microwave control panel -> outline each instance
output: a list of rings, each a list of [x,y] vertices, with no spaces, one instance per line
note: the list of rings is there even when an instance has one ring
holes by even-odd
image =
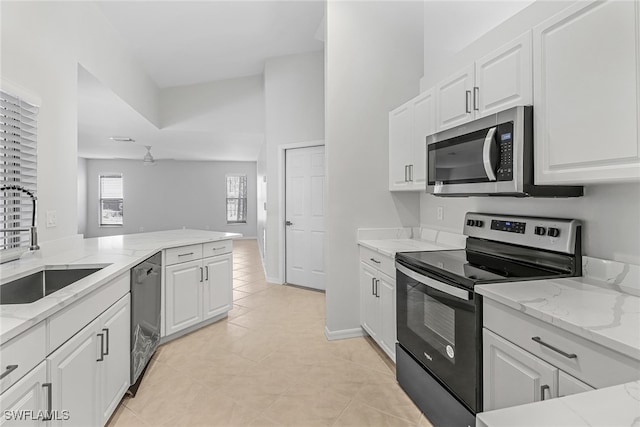
[[[496,177],[498,181],[513,181],[513,122],[500,124],[497,128],[497,136],[496,136],[499,149],[499,160],[497,173]]]

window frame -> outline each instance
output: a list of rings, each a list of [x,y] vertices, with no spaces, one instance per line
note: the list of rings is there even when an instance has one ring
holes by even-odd
[[[247,225],[248,209],[248,205],[247,207],[248,199],[248,174],[244,173],[229,173],[225,175],[225,219],[227,225]],[[229,197],[228,186],[228,180],[233,177],[244,177],[245,183],[245,192],[244,197]],[[237,200],[239,205],[241,200],[244,200],[243,208],[244,218],[243,220],[231,221],[228,219],[229,201],[232,200]]]
[[[124,227],[124,178],[123,173],[98,173],[98,226],[101,228]],[[119,201],[122,205],[122,222],[119,224],[103,224],[102,220],[103,218],[103,201]],[[119,177],[121,181],[122,191],[122,198],[102,198],[102,178],[115,178]]]

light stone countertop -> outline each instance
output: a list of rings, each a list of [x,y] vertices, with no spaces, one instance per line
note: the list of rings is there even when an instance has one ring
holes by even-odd
[[[41,270],[47,266],[75,268],[105,267],[103,269],[35,302],[27,304],[0,305],[0,344],[2,344],[119,276],[127,273],[134,266],[161,250],[174,247],[239,238],[242,234],[199,230],[184,229],[84,239],[79,239],[71,245],[61,246],[57,251],[55,245],[47,250],[28,254],[17,260],[0,265],[0,282],[5,283]]]
[[[624,384],[608,387],[592,391],[534,403],[481,413],[476,416],[476,427],[534,427],[547,426],[551,427],[568,426],[579,427],[612,426],[637,426],[640,419],[640,380]]]
[[[465,246],[465,236],[459,234],[424,228],[417,229],[400,228],[396,229],[358,229],[358,244],[368,248],[388,257],[394,258],[397,252],[431,251],[463,249]]]
[[[634,286],[639,286],[637,274],[638,266],[627,265],[622,270],[625,274],[595,277],[586,275],[582,277],[479,285],[474,288],[477,293],[545,322],[636,359],[640,361],[640,297],[631,293]],[[583,257],[584,274],[589,274],[590,270],[606,275],[606,271],[600,267],[596,269],[595,265],[606,261]]]
[[[640,266],[583,257],[583,277],[479,285],[474,288],[479,294],[526,314],[640,361]],[[549,426],[637,426],[640,421],[640,380],[560,398],[477,414],[476,426],[481,427]]]

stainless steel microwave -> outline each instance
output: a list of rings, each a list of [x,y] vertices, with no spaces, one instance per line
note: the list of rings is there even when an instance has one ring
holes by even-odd
[[[533,106],[518,106],[427,137],[427,192],[439,196],[460,196],[575,197],[583,195],[583,186],[534,185],[533,121]]]

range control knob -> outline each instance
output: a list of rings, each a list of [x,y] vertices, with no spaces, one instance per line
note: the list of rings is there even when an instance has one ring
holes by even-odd
[[[482,220],[475,220],[475,226],[478,227],[482,227],[484,223],[483,222]]]
[[[466,224],[468,225],[466,226],[473,226],[475,222],[474,220],[470,219],[468,219]]]
[[[534,234],[536,235],[543,236],[546,234],[546,230],[544,227],[536,226],[534,230]]]
[[[557,228],[549,227],[547,230],[547,234],[551,237],[558,237],[560,234],[560,230]]]

